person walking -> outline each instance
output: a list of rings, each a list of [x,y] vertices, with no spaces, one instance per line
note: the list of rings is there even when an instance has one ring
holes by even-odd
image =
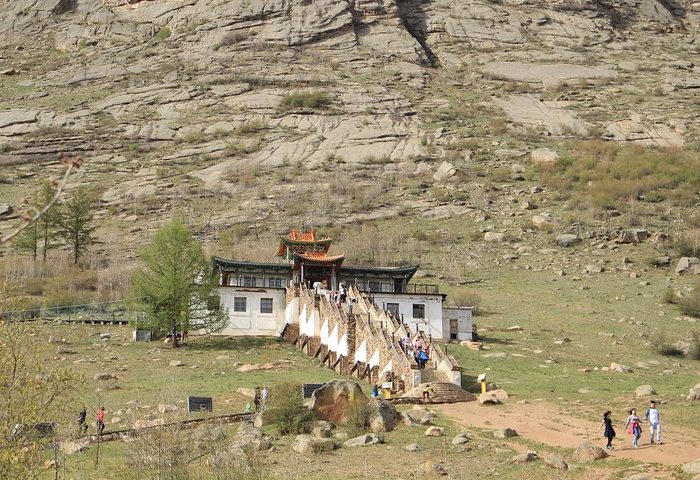
[[[261,393],[259,385],[258,387],[255,387],[254,398],[255,412],[258,412],[260,408],[261,397]]]
[[[372,396],[373,398],[377,398],[379,397],[379,393],[377,385],[375,384],[373,387]]]
[[[608,410],[603,414],[603,418],[602,423],[598,430],[599,432],[601,428],[604,428],[603,436],[607,439],[606,449],[613,450],[612,442],[616,435],[615,431],[612,424],[611,415],[612,412]]]
[[[661,433],[660,416],[658,409],[656,408],[656,404],[655,400],[651,400],[650,405],[645,414],[644,421],[646,422],[648,421],[650,425],[650,444],[653,445],[655,444],[654,439],[656,433],[656,445],[662,445],[661,437]]]
[[[269,391],[267,386],[264,386],[261,393],[261,407],[263,412],[267,409],[267,405],[269,396]]]
[[[96,416],[97,430],[97,435],[102,435],[103,432],[105,427],[105,407],[101,406],[98,411]]]
[[[79,432],[83,435],[87,432],[88,428],[86,421],[87,414],[86,407],[83,407],[81,411],[79,413],[77,419]]]
[[[419,353],[420,363],[420,369],[425,369],[425,367],[429,359],[429,357],[425,350],[421,350]]]
[[[641,420],[637,415],[636,408],[632,408],[628,413],[629,415],[625,424],[625,429],[632,437],[632,445],[636,448],[638,448],[638,442],[642,432],[641,427]]]

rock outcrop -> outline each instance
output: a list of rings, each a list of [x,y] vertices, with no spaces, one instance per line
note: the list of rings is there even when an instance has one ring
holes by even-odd
[[[313,392],[309,408],[318,420],[324,420],[339,424],[344,420],[349,409],[367,404],[369,400],[362,391],[360,387],[357,383],[345,380],[332,380]]]

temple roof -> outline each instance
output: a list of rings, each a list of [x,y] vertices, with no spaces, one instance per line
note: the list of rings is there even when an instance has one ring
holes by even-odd
[[[257,262],[241,261],[224,259],[216,256],[212,259],[215,268],[222,270],[245,269],[247,268],[264,269],[289,272],[292,270],[292,265],[287,263],[277,263]]]
[[[344,255],[329,256],[324,252],[308,252],[304,253],[298,253],[293,256],[295,266],[300,263],[304,263],[306,265],[334,265],[339,267],[342,263],[345,257]]]
[[[330,237],[317,238],[315,232],[313,231],[302,232],[293,228],[287,235],[282,235],[280,238],[280,243],[275,256],[288,256],[288,246],[302,247],[293,249],[294,252],[298,253],[302,253],[306,251],[305,246],[312,250],[319,249],[324,252],[328,251],[332,242]]]

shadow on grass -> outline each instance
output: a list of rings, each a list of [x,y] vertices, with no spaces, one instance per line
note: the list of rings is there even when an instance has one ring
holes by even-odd
[[[495,344],[500,345],[514,345],[513,341],[509,339],[493,337],[480,335],[478,340],[487,345],[491,345]]]
[[[277,344],[281,341],[274,337],[250,337],[230,338],[222,336],[203,336],[201,337],[191,338],[179,348],[208,351],[206,350],[249,350],[255,348],[262,348]]]

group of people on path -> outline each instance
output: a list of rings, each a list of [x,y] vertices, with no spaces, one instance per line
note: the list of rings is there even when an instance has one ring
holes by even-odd
[[[346,287],[340,283],[339,290],[330,292],[329,297],[330,301],[335,304],[340,309],[343,304],[347,304],[347,314],[350,315],[352,314],[354,302],[352,298],[348,298],[347,291]]]
[[[650,431],[650,444],[662,445],[661,432],[660,415],[659,411],[656,407],[656,401],[651,399],[650,405],[645,414],[644,418],[640,420],[635,407],[629,410],[627,419],[624,428],[626,432],[632,436],[632,444],[634,448],[639,448],[639,440],[642,434],[642,430],[641,423],[649,423]],[[612,441],[617,436],[612,424],[611,411],[606,411],[603,415],[603,420],[600,428],[604,429],[603,435],[607,440],[606,448],[613,450]]]
[[[79,432],[83,435],[87,434],[88,429],[87,418],[87,408],[83,407],[79,413],[77,418],[78,428]],[[105,427],[105,418],[106,412],[104,406],[100,406],[96,414],[96,421],[97,435],[101,435],[104,431]]]
[[[430,358],[430,345],[426,343],[424,337],[420,334],[412,345],[411,338],[407,335],[400,340],[400,345],[402,350],[406,356],[413,354],[415,360],[419,368],[420,369],[424,369]]]
[[[254,392],[253,400],[255,412],[261,412],[266,410],[269,397],[269,391],[267,386],[264,386],[262,389],[258,386],[256,386]],[[247,413],[252,411],[252,407],[249,401],[246,405],[245,410]]]

